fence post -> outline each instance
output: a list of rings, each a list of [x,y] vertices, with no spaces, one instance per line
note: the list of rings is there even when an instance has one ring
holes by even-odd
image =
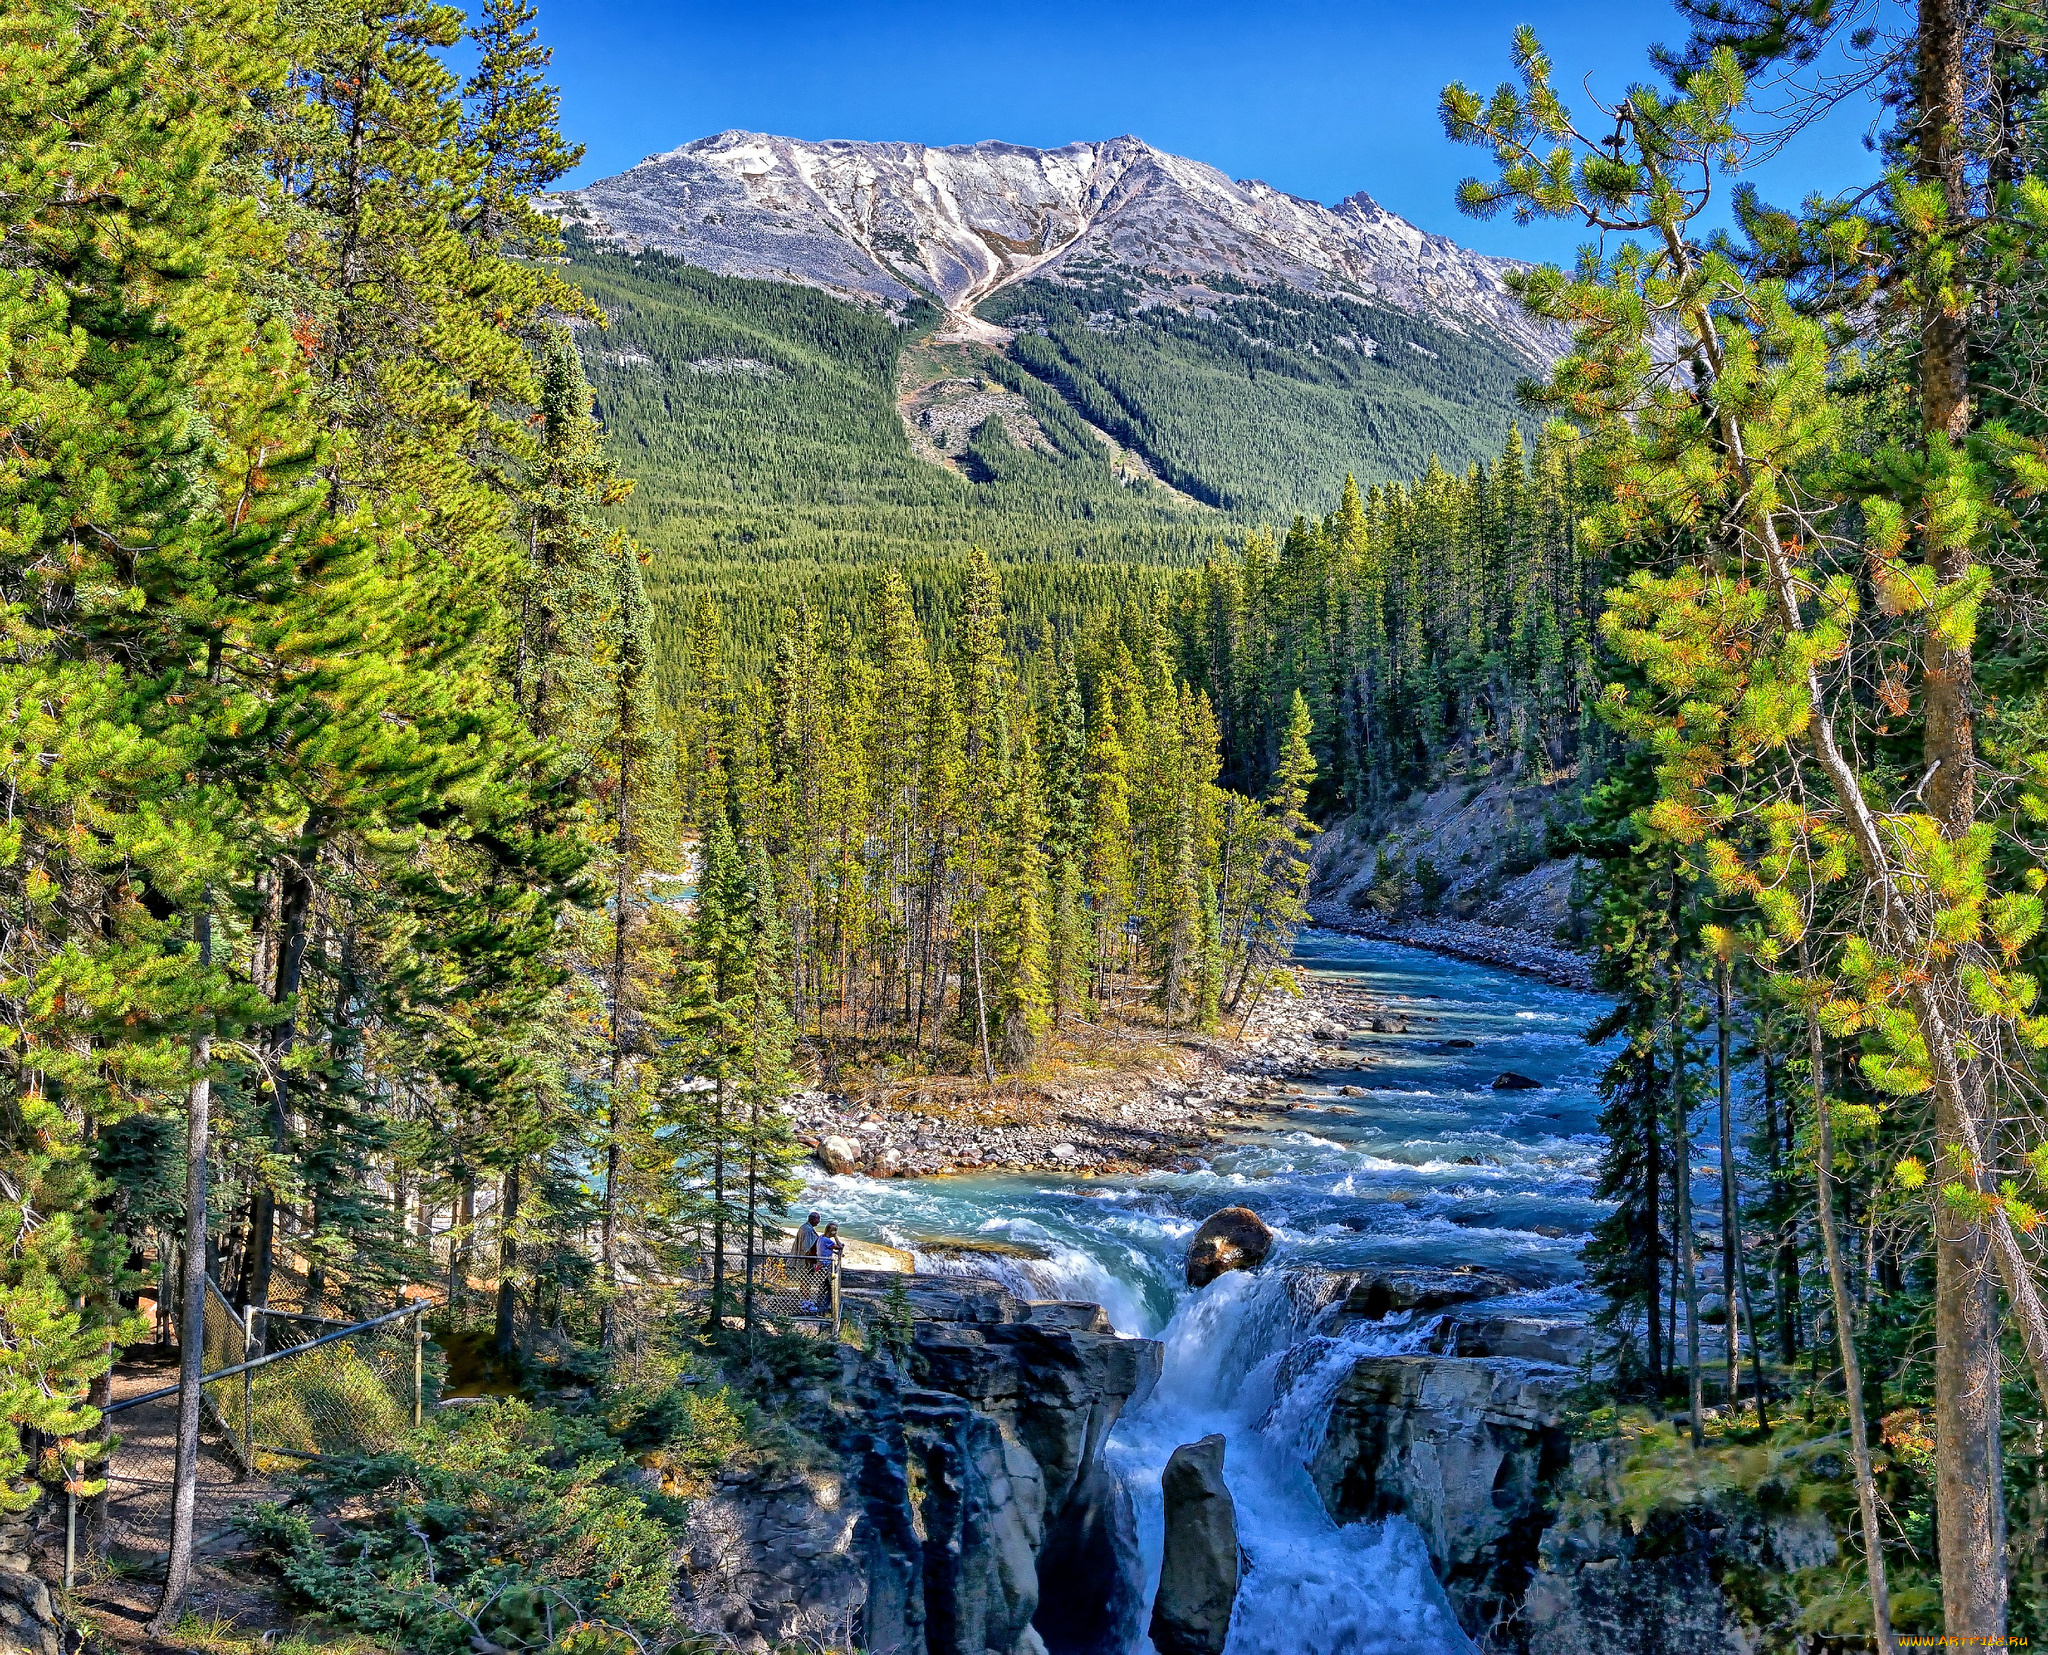
[[[833,1336],[836,1340],[841,1330],[840,1261],[838,1248],[834,1247],[830,1261],[830,1276],[829,1280]]]
[[[255,1464],[253,1456],[253,1371],[245,1368],[242,1376],[243,1452],[242,1457],[245,1475],[255,1475]],[[254,1331],[257,1308],[252,1305],[245,1310],[243,1330],[245,1362],[254,1348]]]
[[[63,1590],[68,1593],[73,1589],[75,1578],[76,1534],[76,1493],[69,1485],[73,1479],[67,1468],[66,1509],[66,1527],[63,1578]]]
[[[424,1303],[413,1318],[413,1395],[412,1424],[418,1428],[423,1422],[423,1349],[425,1340],[424,1327]]]

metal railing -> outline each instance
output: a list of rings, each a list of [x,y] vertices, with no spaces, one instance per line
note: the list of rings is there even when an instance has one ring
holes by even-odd
[[[246,1472],[256,1472],[261,1453],[303,1460],[329,1454],[373,1451],[389,1445],[423,1414],[425,1300],[355,1324],[336,1324],[332,1319],[256,1309],[240,1314],[207,1278],[203,1404]]]

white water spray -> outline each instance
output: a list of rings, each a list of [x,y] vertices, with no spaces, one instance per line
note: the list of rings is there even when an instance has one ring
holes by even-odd
[[[1335,1336],[1319,1331],[1328,1314],[1300,1301],[1296,1284],[1281,1272],[1227,1274],[1183,1302],[1166,1329],[1164,1375],[1151,1398],[1119,1425],[1108,1446],[1109,1461],[1132,1495],[1138,1518],[1140,1556],[1133,1561],[1147,1606],[1159,1578],[1163,1527],[1160,1476],[1174,1447],[1217,1431],[1227,1438],[1225,1474],[1235,1504],[1240,1542],[1250,1566],[1242,1581],[1225,1655],[1472,1655],[1431,1568],[1420,1534],[1402,1518],[1338,1526],[1327,1513],[1306,1469],[1326,1426],[1330,1401],[1352,1363],[1364,1355],[1419,1348],[1435,1324],[1409,1322],[1349,1329]],[[1151,1655],[1150,1641],[1141,1640],[1135,1655]]]

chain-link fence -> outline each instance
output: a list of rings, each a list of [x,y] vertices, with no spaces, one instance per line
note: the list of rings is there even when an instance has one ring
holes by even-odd
[[[424,1302],[354,1325],[302,1314],[255,1310],[240,1315],[208,1279],[205,1323],[206,1373],[240,1370],[203,1386],[206,1411],[246,1471],[262,1471],[272,1459],[301,1460],[336,1454],[371,1452],[390,1446],[407,1426],[418,1423],[424,1410]]]
[[[836,1337],[841,1325],[840,1266],[837,1252],[825,1260],[814,1254],[756,1253],[750,1256],[742,1252],[726,1254],[723,1286],[724,1312],[728,1317],[745,1315],[750,1287],[754,1317],[774,1324],[828,1328]],[[714,1260],[707,1257],[691,1268],[691,1285],[700,1295],[709,1293],[714,1277]]]
[[[194,1536],[201,1547],[229,1531],[242,1508],[278,1497],[271,1474],[322,1456],[383,1451],[421,1419],[433,1400],[425,1352],[424,1301],[354,1325],[295,1313],[236,1311],[208,1278],[203,1331],[203,1423]],[[105,1493],[87,1499],[67,1499],[67,1582],[80,1569],[99,1571],[154,1563],[167,1556],[175,1475],[178,1386],[146,1381],[176,1376],[174,1365],[129,1375],[126,1395],[116,1394],[105,1407],[114,1447],[104,1466]]]

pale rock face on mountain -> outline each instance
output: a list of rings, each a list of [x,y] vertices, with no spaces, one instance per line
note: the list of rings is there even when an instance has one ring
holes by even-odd
[[[1108,274],[1143,288],[1149,302],[1197,304],[1213,278],[1338,296],[1373,298],[1456,328],[1472,327],[1504,337],[1536,360],[1556,355],[1558,339],[1526,316],[1503,280],[1515,263],[1469,252],[1384,210],[1362,192],[1331,209],[1163,152],[1131,137],[1044,150],[997,142],[941,148],[899,143],[813,142],[728,131],[649,159],[623,174],[546,199],[546,207],[602,244],[664,252],[719,274],[785,280],[896,308],[918,295],[941,303],[959,331],[986,336],[998,331],[971,316],[974,306],[1000,288],[1034,274],[1083,284]]]

